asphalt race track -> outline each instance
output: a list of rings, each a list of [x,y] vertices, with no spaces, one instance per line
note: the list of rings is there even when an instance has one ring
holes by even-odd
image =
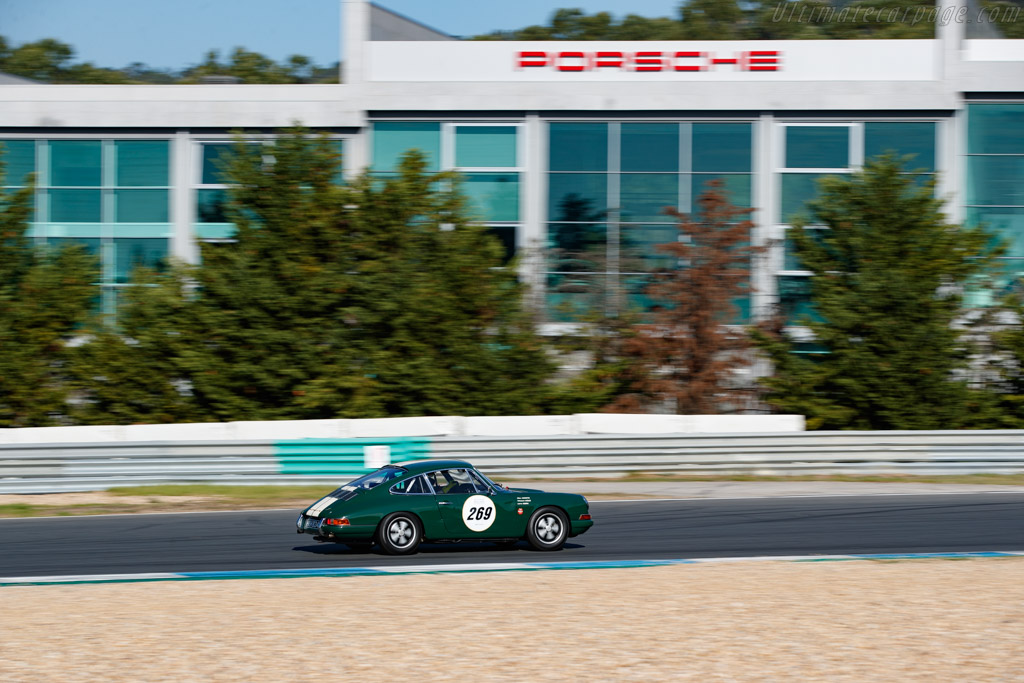
[[[0,577],[19,577],[124,573],[313,568],[427,564],[650,559],[787,555],[1024,550],[1024,492],[1020,493],[727,500],[592,502],[595,527],[554,553],[534,552],[524,543],[506,551],[486,543],[422,545],[419,554],[406,557],[385,556],[378,549],[360,554],[341,545],[321,544],[293,531],[297,511],[270,511],[14,519],[0,519]]]

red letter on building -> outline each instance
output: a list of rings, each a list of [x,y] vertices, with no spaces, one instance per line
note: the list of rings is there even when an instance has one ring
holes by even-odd
[[[546,52],[536,51],[519,51],[518,56],[517,68],[534,67],[543,67],[548,65],[548,56]]]
[[[617,51],[600,51],[596,53],[596,59],[593,65],[595,68],[610,67],[622,69],[624,63],[623,54]]]
[[[779,51],[751,51],[747,53],[747,62],[749,71],[779,71],[781,63],[781,56]]]
[[[706,66],[702,64],[680,64],[678,60],[683,59],[699,59],[706,57],[706,53],[693,51],[678,51],[673,56],[676,61],[674,68],[675,71],[699,71],[706,70]]]
[[[636,71],[645,72],[652,72],[662,71],[663,65],[662,52],[646,51],[648,52],[637,52],[635,56]]]
[[[566,51],[558,53],[557,60],[557,67],[558,71],[567,72],[579,72],[584,71],[588,64],[588,60],[583,52],[575,51]],[[577,59],[581,62],[576,65],[568,65],[563,62],[567,59]]]

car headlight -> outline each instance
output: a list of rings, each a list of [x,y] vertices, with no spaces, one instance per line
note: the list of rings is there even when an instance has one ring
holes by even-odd
[[[303,515],[304,514],[300,513],[297,520],[296,525],[298,529],[302,529],[303,525]]]

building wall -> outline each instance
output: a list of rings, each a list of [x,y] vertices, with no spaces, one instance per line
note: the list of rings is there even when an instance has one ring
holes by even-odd
[[[297,121],[343,141],[346,172],[390,173],[402,152],[415,147],[427,153],[433,169],[459,170],[473,211],[519,259],[521,275],[550,324],[562,324],[583,307],[614,312],[632,304],[645,305],[643,287],[666,262],[654,245],[679,238],[662,207],[689,212],[707,180],[720,177],[735,204],[753,209],[754,243],[773,245],[768,257],[752,266],[750,295],[739,301],[742,321],[783,303],[795,316],[806,310],[806,274],[786,250],[792,220],[822,175],[850,173],[868,157],[889,150],[914,155],[907,172],[939,176],[938,191],[952,220],[983,221],[1010,241],[1006,286],[1024,265],[1024,41],[963,39],[963,24],[942,24],[934,41],[776,41],[676,43],[549,43],[371,40],[374,14],[363,0],[344,0],[345,85],[62,86],[0,84],[0,140],[8,146],[8,186],[18,186],[27,171],[38,173],[32,236],[42,246],[77,239],[102,256],[104,304],[111,311],[131,265],[175,258],[195,262],[200,241],[230,239],[233,229],[223,216],[224,181],[215,161],[235,129],[245,129],[256,142]]]

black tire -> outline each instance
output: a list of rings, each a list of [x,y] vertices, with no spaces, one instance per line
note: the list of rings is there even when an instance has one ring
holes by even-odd
[[[560,550],[568,537],[569,523],[567,516],[560,509],[552,507],[546,507],[538,510],[532,515],[527,527],[527,539],[530,545],[536,550],[549,551]]]
[[[392,555],[402,555],[415,553],[422,539],[422,533],[419,521],[415,516],[409,513],[399,512],[388,515],[381,523],[378,533],[378,541],[385,552]]]

